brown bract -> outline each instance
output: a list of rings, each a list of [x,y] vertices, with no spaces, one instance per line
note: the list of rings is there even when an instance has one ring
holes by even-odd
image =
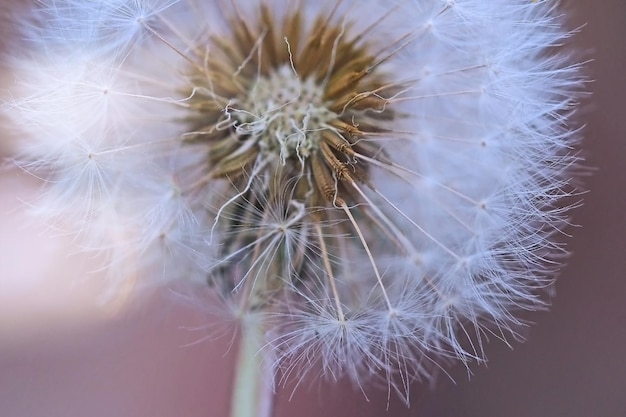
[[[194,115],[190,117],[191,129],[187,138],[209,144],[208,175],[211,179],[227,178],[241,191],[252,173],[275,176],[277,172],[286,179],[300,178],[295,197],[309,206],[353,204],[359,199],[350,184],[366,182],[368,175],[368,159],[382,159],[382,148],[367,139],[386,133],[395,115],[387,106],[389,95],[399,87],[376,71],[380,63],[371,51],[373,47],[364,41],[368,31],[355,34],[351,24],[334,18],[335,10],[317,17],[310,26],[304,26],[302,12],[296,10],[288,13],[279,22],[274,18],[266,5],[261,5],[255,21],[245,18],[235,9],[233,15],[226,17],[231,34],[211,36],[206,45],[201,45],[194,51],[196,58],[189,77]],[[263,165],[264,169],[254,169]]]

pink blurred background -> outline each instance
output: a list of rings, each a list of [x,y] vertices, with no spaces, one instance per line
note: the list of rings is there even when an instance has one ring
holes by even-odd
[[[587,24],[575,41],[582,53],[595,60],[587,66],[593,94],[580,117],[587,122],[584,146],[588,165],[598,170],[586,181],[585,205],[575,212],[574,223],[584,226],[570,230],[574,236],[568,244],[573,254],[559,281],[551,312],[530,315],[535,324],[528,331],[526,343],[515,343],[512,350],[497,341],[488,346],[489,366],[473,367],[471,379],[463,367],[451,370],[456,383],[442,377],[435,388],[415,385],[411,410],[392,399],[388,409],[385,389],[371,395],[368,402],[348,385],[305,385],[298,389],[292,401],[287,401],[290,391],[281,393],[276,417],[332,415],[352,416],[515,417],[626,417],[626,143],[626,4],[625,0],[567,1],[565,7],[573,12],[572,25]],[[153,295],[134,309],[118,315],[98,305],[98,282],[49,281],[52,271],[78,276],[90,266],[73,264],[70,272],[62,263],[68,243],[63,237],[41,232],[27,222],[16,197],[28,194],[35,184],[25,176],[13,172],[0,174],[0,411],[1,417],[130,417],[227,416],[231,374],[227,339],[201,341],[208,331],[183,328],[201,325],[206,318],[202,312],[175,302],[169,293]],[[0,153],[7,152],[7,141],[0,143]],[[10,23],[0,22],[6,32]]]

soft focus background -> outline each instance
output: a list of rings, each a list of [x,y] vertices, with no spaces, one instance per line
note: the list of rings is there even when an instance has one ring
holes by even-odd
[[[585,205],[575,212],[574,222],[583,226],[572,230],[570,262],[561,274],[551,312],[531,315],[535,325],[529,329],[526,344],[515,343],[512,350],[497,341],[488,346],[489,366],[475,367],[470,379],[465,369],[453,369],[454,382],[442,377],[434,390],[427,386],[414,386],[413,405],[409,411],[392,398],[388,409],[385,389],[365,400],[362,394],[346,385],[302,385],[289,402],[290,390],[281,393],[277,417],[299,416],[496,417],[626,417],[626,401],[626,171],[626,2],[622,0],[582,0],[566,2],[574,27],[588,22],[574,42],[581,51],[595,60],[587,66],[593,94],[580,116],[587,124],[584,147],[588,165],[598,170],[586,182]],[[19,201],[34,193],[36,182],[23,173],[0,171],[0,417],[174,417],[227,416],[233,350],[229,352],[230,339],[204,340],[208,329],[189,330],[206,322],[204,313],[177,301],[170,292],[152,294],[130,309],[121,310],[114,304],[101,305],[98,295],[102,289],[87,260],[66,257],[72,245],[68,238],[43,229],[26,216]],[[11,22],[0,21],[0,49],[11,32]],[[20,138],[1,138],[0,155],[9,155],[11,141]],[[0,9],[11,6],[9,1],[0,0]],[[10,81],[0,76],[0,86]]]

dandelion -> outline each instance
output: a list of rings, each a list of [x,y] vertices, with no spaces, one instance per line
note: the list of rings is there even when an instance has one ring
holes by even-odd
[[[578,136],[570,121],[582,83],[578,67],[560,47],[568,37],[556,1],[500,0],[293,1],[283,0],[120,0],[110,1],[42,0],[21,27],[28,47],[13,50],[7,58],[16,78],[1,107],[23,139],[14,164],[44,181],[43,192],[32,208],[58,226],[58,219],[71,217],[77,249],[101,256],[117,292],[131,280],[134,286],[181,280],[206,283],[240,324],[242,337],[232,416],[260,416],[269,413],[273,386],[314,373],[334,379],[348,377],[360,385],[377,380],[408,401],[408,386],[457,360],[468,364],[485,361],[484,344],[490,337],[505,340],[518,337],[516,311],[544,309],[548,290],[565,254],[558,237],[567,221],[568,209],[562,200],[576,191],[570,181],[578,159],[573,148]]]

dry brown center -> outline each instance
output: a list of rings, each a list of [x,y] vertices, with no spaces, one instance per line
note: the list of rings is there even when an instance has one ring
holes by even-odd
[[[267,173],[281,172],[286,178],[303,177],[308,182],[297,197],[308,205],[341,203],[356,200],[349,183],[366,181],[368,169],[367,160],[381,155],[381,148],[368,139],[385,131],[394,115],[386,106],[385,94],[389,95],[394,87],[376,69],[378,64],[362,34],[348,35],[352,31],[349,22],[337,22],[333,15],[317,17],[310,27],[304,28],[301,12],[288,13],[280,22],[274,19],[266,6],[260,6],[256,24],[236,13],[230,19],[231,36],[209,38],[210,47],[204,51],[204,63],[192,69],[190,79],[194,92],[192,104],[197,113],[191,118],[193,130],[189,137],[209,144],[209,170],[211,178],[227,178],[236,184],[245,182],[256,166],[264,165]]]

